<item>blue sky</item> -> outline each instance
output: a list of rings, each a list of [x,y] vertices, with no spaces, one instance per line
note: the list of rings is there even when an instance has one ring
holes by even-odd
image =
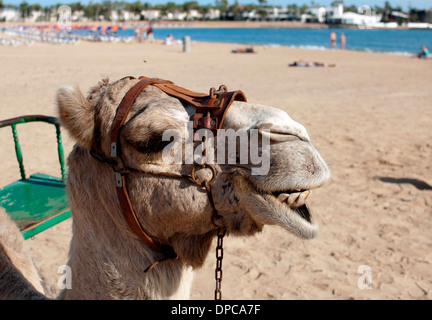
[[[389,0],[390,4],[395,7],[400,5],[404,10],[408,10],[409,7],[423,9],[428,8],[432,8],[432,4],[431,0]],[[344,0],[345,5],[353,5],[357,6],[364,5],[368,5],[372,7],[376,5],[383,7],[386,0]],[[312,1],[306,0],[267,0],[268,4],[280,5],[285,6],[289,4],[296,4],[300,6],[304,4],[311,5]],[[38,3],[43,6],[50,5],[54,5],[59,3],[66,4],[80,1],[78,0],[26,0],[29,4]],[[147,2],[151,4],[162,4],[170,1],[181,4],[189,0],[141,0],[141,2]],[[333,0],[314,0],[314,2],[328,7]],[[3,4],[11,4],[18,5],[24,0],[3,0]],[[241,4],[258,4],[258,0],[237,0]],[[215,0],[197,0],[201,5],[210,4],[215,5]],[[84,4],[88,4],[90,0],[81,0],[80,2]],[[236,0],[228,0],[228,4],[233,4]],[[104,1],[102,0],[93,0],[94,3]],[[128,2],[133,2],[136,0],[124,0]]]

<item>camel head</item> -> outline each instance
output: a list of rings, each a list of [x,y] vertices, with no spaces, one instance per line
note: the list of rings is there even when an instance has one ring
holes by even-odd
[[[202,143],[198,141],[193,142],[190,126],[190,116],[194,108],[186,105],[153,86],[148,86],[137,98],[119,133],[123,165],[133,169],[126,177],[131,203],[144,229],[159,243],[171,246],[184,262],[194,267],[202,265],[218,227],[223,227],[231,235],[251,235],[261,230],[264,225],[278,225],[300,238],[308,239],[316,236],[318,228],[306,202],[310,191],[323,185],[329,178],[329,171],[326,164],[312,145],[306,130],[280,109],[243,102],[234,102],[228,110],[222,127],[225,131],[226,139],[219,139],[219,135],[207,140],[213,142],[213,148],[206,147],[206,155]],[[107,158],[110,153],[110,132],[117,108],[125,94],[139,80],[126,78],[113,82],[105,79],[91,89],[87,97],[83,96],[79,89],[66,87],[59,90],[57,97],[61,122],[78,142],[68,158],[68,190],[74,222],[74,235],[85,232],[96,238],[101,237],[115,246],[114,241],[138,241],[122,217],[115,189],[115,176],[110,166],[92,156],[90,152],[95,144],[100,146],[101,151]],[[210,191],[178,176],[190,176],[195,166],[196,181],[211,181]],[[212,156],[215,173],[208,169],[196,166],[194,160]],[[172,160],[177,155],[177,161]]]

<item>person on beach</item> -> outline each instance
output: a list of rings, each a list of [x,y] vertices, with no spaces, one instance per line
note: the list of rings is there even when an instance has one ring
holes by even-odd
[[[137,27],[133,29],[135,30],[134,31],[135,38],[138,42],[139,36],[139,28]]]
[[[333,48],[337,48],[337,46],[336,42],[337,36],[335,32],[333,31],[331,31],[330,34],[330,49]]]
[[[139,36],[139,42],[143,42],[144,38],[144,26],[140,25],[138,33],[139,33],[138,38]]]
[[[340,43],[342,51],[344,48],[345,50],[346,38],[345,36],[344,33],[341,33],[340,38]]]
[[[144,30],[143,26],[137,26],[134,31],[136,39],[137,39],[137,41],[141,43],[143,41],[144,37]]]
[[[417,55],[418,58],[423,59],[427,59],[429,55],[429,52],[427,48],[423,45],[421,48],[421,52]]]
[[[153,29],[151,24],[150,23],[146,31],[147,37],[147,42],[148,40],[151,44],[152,43],[154,42],[154,36]]]
[[[334,67],[337,65],[335,64],[328,64],[320,62],[310,62],[301,60],[299,61],[295,61],[291,64],[288,65],[291,67]]]
[[[171,35],[173,34],[169,34],[165,39],[165,40],[164,44],[167,45],[171,45],[175,44],[175,40],[173,36]]]
[[[246,48],[240,48],[232,50],[232,53],[254,53],[254,51],[253,47],[248,47]]]

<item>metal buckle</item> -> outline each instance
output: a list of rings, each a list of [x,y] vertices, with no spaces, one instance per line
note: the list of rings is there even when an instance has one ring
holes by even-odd
[[[221,85],[217,91],[216,90],[214,87],[210,88],[209,92],[210,98],[216,98],[220,97],[220,96],[228,91],[226,86],[225,85]]]
[[[117,150],[117,144],[118,143],[114,142],[112,143],[111,144],[111,154],[110,154],[112,158],[118,157]]]
[[[115,171],[116,187],[120,187],[119,188],[123,187],[122,175],[119,171]]]
[[[193,166],[191,174],[191,181],[192,181],[198,185],[203,186],[207,189],[213,182],[216,177],[216,170],[214,166],[210,164],[206,163],[201,164],[203,165],[196,164]],[[212,176],[210,180],[208,181],[205,180],[201,182],[196,178],[195,173],[197,167],[204,168],[208,168],[211,170],[212,174]]]

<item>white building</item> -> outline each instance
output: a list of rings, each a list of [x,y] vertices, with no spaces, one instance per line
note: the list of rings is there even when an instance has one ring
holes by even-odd
[[[199,11],[195,9],[192,9],[187,12],[187,14],[186,19],[190,21],[197,20],[201,19],[203,16]]]
[[[248,12],[249,11],[244,11],[242,14],[242,18],[245,20],[259,20],[260,18],[260,16],[255,9]]]
[[[44,21],[45,15],[43,11],[38,11],[32,10],[29,14],[25,19],[25,22],[31,23],[39,21]]]
[[[318,21],[316,22],[322,23],[326,22],[327,10],[328,9],[322,6],[315,6],[317,7],[310,8],[306,11],[306,15],[309,15],[309,19],[314,18]]]
[[[267,8],[266,10],[267,14],[266,19],[271,20],[278,20],[279,12],[279,8],[275,7],[271,7],[273,8]]]
[[[354,25],[361,26],[372,27],[378,24],[381,20],[382,16],[380,15],[368,15],[360,14],[352,12],[347,12],[342,15],[341,19],[341,23],[347,25]]]
[[[138,13],[126,10],[122,10],[119,17],[120,21],[136,21],[140,20],[140,13]]]
[[[370,7],[366,6],[360,7],[359,9],[361,13],[349,12],[343,12],[343,3],[334,3],[327,15],[327,23],[332,24],[338,24],[347,25],[358,26],[362,28],[383,27],[381,21],[383,15],[377,15],[373,13]]]
[[[84,17],[84,10],[77,10],[73,12],[71,16],[71,20],[74,21],[86,21],[87,19],[88,18]]]
[[[167,20],[172,21],[172,20],[177,21],[181,21],[186,20],[187,14],[187,13],[182,11],[176,10],[172,12],[167,12],[162,18],[163,20]]]
[[[5,9],[0,10],[0,21],[9,22],[18,22],[20,19],[20,11],[19,11],[15,9],[7,8],[3,8]]]
[[[143,15],[144,20],[154,21],[156,20],[160,20],[161,16],[160,15],[161,11],[160,10],[152,9],[150,10],[142,10],[141,13],[142,17]]]
[[[209,20],[216,20],[220,19],[220,10],[218,9],[210,8],[208,12],[204,15],[204,19]]]
[[[341,2],[333,2],[332,6],[329,11],[329,15],[338,16],[342,16],[344,11],[343,7],[343,3]]]
[[[140,20],[140,14],[126,10],[112,10],[109,17],[110,21],[116,22],[117,21],[136,21]]]

